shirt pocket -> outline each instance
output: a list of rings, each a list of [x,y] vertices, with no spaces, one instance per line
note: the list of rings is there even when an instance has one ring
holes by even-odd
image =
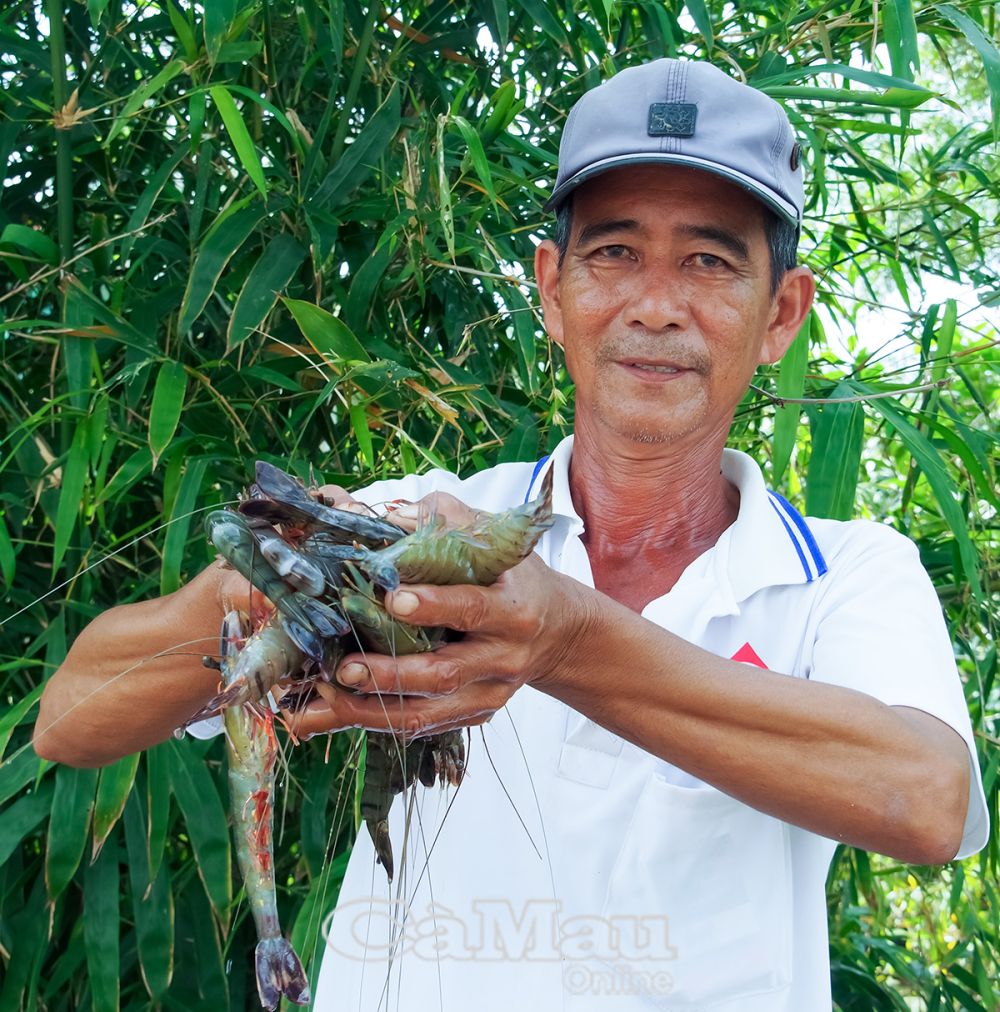
[[[556,771],[558,776],[593,788],[606,789],[613,783],[625,740],[599,724],[570,709],[567,713],[566,727],[557,762]]]
[[[657,932],[661,942],[646,962],[637,951],[633,972],[666,972],[671,983],[657,994],[643,996],[648,1006],[668,1010],[709,1010],[734,1001],[740,1010],[782,1008],[778,995],[790,986],[792,971],[792,885],[788,825],[740,803],[712,787],[681,787],[667,781],[659,772],[653,772],[644,786],[609,879],[603,916],[612,923],[619,917],[631,937],[649,937],[649,931]]]

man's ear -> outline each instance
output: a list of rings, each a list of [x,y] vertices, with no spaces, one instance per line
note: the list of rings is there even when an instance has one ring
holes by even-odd
[[[545,328],[550,338],[560,346],[564,346],[562,317],[558,283],[559,279],[559,249],[552,240],[544,240],[535,250],[535,274],[539,296],[543,312]]]
[[[778,291],[773,300],[770,320],[761,349],[760,358],[761,364],[778,362],[794,340],[806,318],[813,303],[815,292],[815,280],[810,269],[804,266],[798,266],[787,271],[781,280]]]

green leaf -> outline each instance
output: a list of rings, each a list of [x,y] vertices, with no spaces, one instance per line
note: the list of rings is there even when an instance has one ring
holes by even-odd
[[[806,367],[808,363],[813,313],[810,313],[780,363],[776,386],[776,397],[799,399],[803,396]],[[801,418],[801,405],[796,404],[775,407],[774,432],[772,440],[771,478],[774,488],[779,488],[790,460]]]
[[[286,234],[279,234],[268,243],[258,261],[248,275],[235,305],[227,332],[227,353],[242,344],[262,323],[275,304],[280,293],[292,279],[309,251],[291,236]]]
[[[334,360],[363,361],[370,361],[370,357],[351,330],[340,320],[318,306],[304,301],[286,298],[282,300],[291,313],[306,339],[319,354]]]
[[[146,807],[148,815],[147,852],[150,874],[154,877],[158,874],[164,853],[170,818],[170,800],[169,743],[163,742],[145,751],[146,785]]]
[[[240,112],[228,90],[222,85],[210,87],[210,92],[232,142],[240,163],[261,194],[266,200],[268,189],[260,159]]]
[[[168,594],[179,588],[181,581],[180,575],[191,524],[192,514],[204,481],[208,463],[205,457],[189,459],[180,482],[180,486],[172,507],[164,543],[160,579],[160,594]]]
[[[62,467],[61,486],[55,524],[55,538],[52,565],[53,571],[58,570],[74,532],[83,504],[83,495],[88,473],[89,454],[88,441],[89,436],[86,424],[79,424],[76,428],[70,448]]]
[[[183,60],[175,59],[169,62],[153,77],[139,86],[131,95],[123,108],[114,121],[103,143],[104,147],[108,147],[124,128],[128,120],[142,109],[146,101],[150,99],[166,86],[174,78],[186,69]]]
[[[913,81],[914,72],[920,69],[919,53],[916,22],[911,0],[888,0],[884,7],[884,31],[886,44],[889,51],[893,75]]]
[[[17,245],[38,257],[43,262],[53,265],[59,263],[59,252],[58,247],[52,239],[44,233],[28,226],[15,223],[8,223],[0,234],[0,246],[7,244]]]
[[[97,769],[76,769],[65,766],[58,766],[55,777],[55,790],[51,810],[45,868],[46,885],[50,899],[54,900],[60,896],[75,874],[84,852],[94,805]]]
[[[22,796],[3,812],[3,816],[0,820],[0,868],[4,865],[14,850],[21,842],[50,813],[54,788],[51,778],[45,782],[36,791]]]
[[[174,904],[169,873],[167,865],[161,865],[158,873],[151,882],[146,858],[144,814],[137,793],[132,791],[126,803],[123,822],[125,829],[137,946],[143,982],[151,997],[157,1000],[169,987],[173,972],[174,936]]]
[[[362,405],[355,403],[350,406],[350,417],[352,430],[362,457],[369,469],[374,470],[375,464],[375,459],[371,435],[365,410]]]
[[[32,781],[38,781],[43,774],[45,761],[40,759],[30,746],[18,750],[7,760],[0,765],[0,805],[4,804],[23,789]]]
[[[126,801],[134,782],[140,754],[136,753],[101,769],[97,790],[93,818],[93,837],[92,862],[97,860],[108,836],[120,818]]]
[[[710,55],[714,44],[714,33],[709,12],[705,0],[686,0],[685,6],[706,43],[706,53]]]
[[[264,208],[259,204],[237,210],[212,227],[202,243],[190,274],[182,302],[178,324],[178,332],[186,333],[205,307],[223,271],[230,260],[252,233],[264,215]]]
[[[872,408],[880,413],[890,422],[926,477],[945,521],[955,537],[966,578],[977,601],[983,601],[983,594],[980,580],[978,555],[970,537],[964,511],[960,503],[960,494],[944,465],[935,446],[917,429],[885,397],[869,401]],[[858,392],[872,392],[868,386],[855,381],[851,383]]]
[[[13,585],[16,569],[16,552],[5,521],[4,517],[0,514],[0,576],[8,589]],[[2,749],[0,749],[0,756],[2,756]]]
[[[214,62],[236,16],[238,8],[238,0],[210,0],[204,4],[204,20],[203,24],[206,48],[210,61]]]
[[[94,1009],[103,1012],[115,1012],[119,1009],[120,967],[119,935],[120,931],[120,889],[119,847],[117,836],[110,839],[93,862],[87,866],[84,876],[83,927],[88,976]]]
[[[39,684],[26,695],[10,706],[0,716],[0,761],[2,759],[13,730],[23,721],[25,717],[33,708],[40,698],[45,684]]]
[[[229,837],[226,812],[215,785],[202,759],[184,743],[169,742],[168,758],[172,789],[185,820],[195,857],[198,872],[217,915],[223,918],[232,900]]]
[[[183,365],[179,362],[167,360],[163,363],[158,372],[151,406],[148,433],[148,440],[152,457],[152,465],[154,469],[161,454],[170,445],[179,422],[187,387],[187,373]]]
[[[354,330],[364,330],[367,326],[368,318],[376,302],[375,297],[379,284],[394,255],[396,245],[390,241],[383,241],[361,265],[352,278],[349,293],[343,311],[347,323]]]
[[[399,129],[400,123],[400,97],[398,85],[394,85],[386,99],[370,117],[361,131],[317,188],[308,203],[311,209],[336,207],[373,172],[377,161]]]
[[[859,475],[864,433],[864,412],[860,403],[810,405],[808,410],[812,442],[806,485],[806,507],[808,515],[843,520],[853,517],[854,498]],[[852,396],[850,385],[842,383],[833,389],[832,397]]]
[[[147,221],[153,205],[186,153],[186,148],[181,148],[156,169],[137,200],[124,230],[125,234],[140,231]],[[136,235],[127,234],[122,242],[121,257],[124,262],[128,260],[137,239]]]
[[[954,24],[981,56],[991,99],[992,122],[995,139],[1000,138],[1000,50],[995,42],[986,35],[980,25],[965,13],[948,3],[934,5],[937,10]]]
[[[465,141],[478,176],[491,202],[495,206],[497,202],[497,198],[489,163],[479,137],[469,122],[461,116],[453,116],[452,120],[458,127]]]

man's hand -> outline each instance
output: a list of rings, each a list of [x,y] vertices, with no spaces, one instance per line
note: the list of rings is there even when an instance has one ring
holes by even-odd
[[[445,627],[465,633],[463,638],[432,652],[393,658],[373,653],[353,654],[344,659],[337,673],[337,681],[357,691],[350,693],[334,685],[316,684],[322,698],[289,719],[296,733],[312,734],[353,725],[381,731],[390,728],[406,736],[416,736],[485,723],[525,682],[541,682],[564,662],[576,629],[587,621],[589,589],[549,569],[534,553],[489,587],[412,585],[386,596],[386,608],[397,618],[412,625]],[[441,516],[449,526],[468,526],[476,514],[452,496],[437,493],[392,513],[393,521],[412,527],[419,514]]]

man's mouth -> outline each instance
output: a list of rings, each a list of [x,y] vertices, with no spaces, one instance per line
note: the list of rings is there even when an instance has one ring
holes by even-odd
[[[640,362],[630,362],[626,365],[645,371],[660,373],[676,373],[682,371],[679,367],[668,365],[664,365]]]

